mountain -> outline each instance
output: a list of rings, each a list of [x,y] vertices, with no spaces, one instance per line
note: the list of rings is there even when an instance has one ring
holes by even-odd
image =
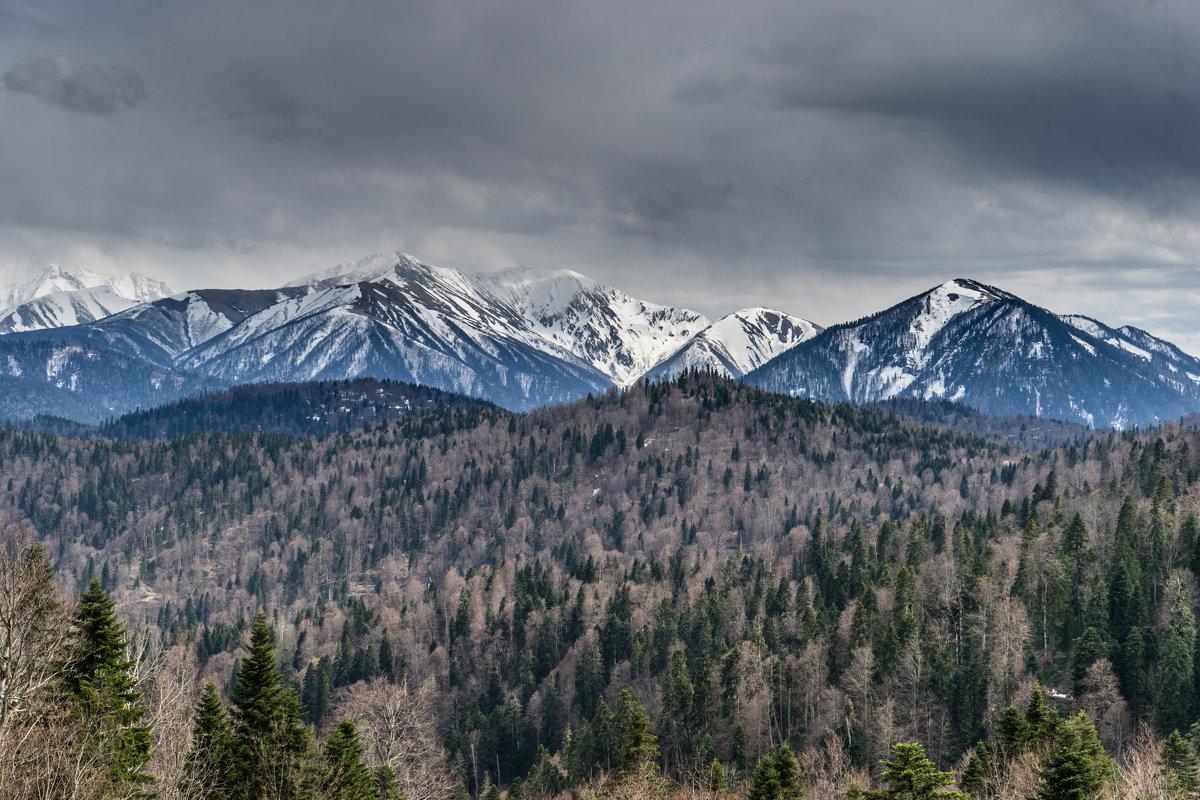
[[[899,397],[954,400],[994,415],[1033,415],[1121,428],[1134,424],[1150,424],[1188,413],[1200,404],[1200,364],[1174,347],[1135,329],[1116,331],[1082,317],[1063,318],[997,288],[958,278],[862,320],[829,328],[747,376],[748,381],[763,388],[815,399],[869,403]]]
[[[569,351],[606,375],[618,386],[628,386],[642,377],[679,347],[708,326],[708,319],[693,311],[640,301],[621,291],[606,287],[580,274],[567,270],[548,272],[517,268],[478,278],[488,295],[515,308],[541,338]]]
[[[752,308],[735,312],[708,326],[671,356],[651,370],[650,376],[672,378],[689,369],[712,369],[729,376],[739,378],[797,345],[816,336],[823,328],[807,320],[765,308]]]
[[[530,334],[504,309],[466,303],[463,295],[445,284],[407,282],[402,286],[387,280],[330,286],[272,305],[179,357],[178,365],[231,383],[323,380],[370,377],[415,383],[482,398],[518,410],[570,400],[610,385],[606,377],[566,352],[530,344]]]
[[[138,304],[153,301],[172,294],[172,290],[164,283],[138,273],[116,278],[77,268],[66,268],[53,264],[42,267],[10,263],[0,265],[0,334],[75,325],[100,319]]]
[[[439,316],[481,319],[489,329],[500,331],[556,358],[567,352],[609,378],[613,384],[624,386],[633,383],[710,324],[706,318],[692,311],[642,301],[570,270],[544,271],[516,267],[493,274],[472,275],[455,269],[433,267],[401,252],[388,256],[378,255],[302,278],[288,286],[330,287],[352,283],[389,281],[416,298]]]

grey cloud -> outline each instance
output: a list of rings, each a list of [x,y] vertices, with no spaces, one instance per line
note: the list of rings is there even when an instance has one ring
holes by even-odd
[[[42,242],[61,235],[133,254],[144,241],[189,263],[229,260],[231,281],[253,283],[256,268],[286,274],[298,252],[349,260],[371,250],[405,248],[428,260],[477,270],[514,262],[571,267],[663,302],[686,302],[716,316],[731,302],[777,304],[828,323],[901,299],[887,291],[917,291],[962,273],[1005,286],[1015,267],[1061,277],[1067,287],[1109,285],[1083,276],[1200,260],[1200,50],[1200,5],[1183,2],[1000,0],[989,2],[826,0],[558,3],[536,0],[466,5],[399,0],[123,1],[46,0],[43,23],[0,32],[15,61],[0,98],[1,219]],[[67,53],[75,63],[129,65],[134,71],[84,69],[30,55]],[[21,103],[21,125],[2,126],[20,99],[14,92],[31,92],[55,106]],[[106,116],[65,124],[57,106]],[[139,75],[154,76],[155,102],[149,104]],[[1186,317],[1177,305],[1163,303],[1178,328]]]
[[[147,98],[147,91],[140,75],[131,69],[115,66],[74,66],[65,60],[40,57],[33,57],[16,64],[3,78],[5,87],[10,91],[32,94],[47,103],[81,113],[111,116],[123,108],[137,107]]]

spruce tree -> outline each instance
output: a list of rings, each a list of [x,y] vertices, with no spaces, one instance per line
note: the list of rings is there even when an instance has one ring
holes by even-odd
[[[1040,770],[1041,784],[1036,795],[1037,800],[1094,800],[1114,775],[1114,765],[1101,746],[1094,727],[1085,713],[1081,712],[1077,716],[1060,725],[1055,741]]]
[[[997,737],[1004,756],[1010,758],[1024,751],[1029,741],[1029,726],[1019,710],[1015,705],[1010,705],[1004,711],[998,726]]]
[[[1200,765],[1190,742],[1180,734],[1178,730],[1174,730],[1164,742],[1161,759],[1170,785],[1179,797],[1190,799],[1200,794],[1200,775],[1198,771]]]
[[[987,742],[980,742],[972,752],[960,783],[961,788],[973,797],[982,796],[989,788],[991,784],[992,754],[992,747]]]
[[[780,800],[781,789],[779,781],[779,777],[774,758],[770,753],[761,757],[755,767],[751,780],[750,789],[746,800]]]
[[[299,797],[302,766],[310,746],[309,732],[300,721],[301,709],[294,692],[284,684],[276,665],[273,638],[264,614],[260,612],[254,620],[248,657],[241,663],[236,675],[233,688],[235,750],[237,763],[235,770],[237,781],[234,798],[255,800],[267,793],[282,800]]]
[[[654,735],[649,731],[649,718],[633,690],[624,688],[619,695],[617,715],[620,727],[624,732],[624,740],[622,746],[620,771],[624,775],[632,775],[644,767],[653,765],[659,755]]]
[[[215,684],[208,681],[196,705],[194,714],[192,747],[188,755],[182,789],[185,796],[194,796],[209,800],[226,800],[229,796],[229,789],[233,781],[233,734],[229,719],[218,695]]]
[[[125,627],[116,616],[113,603],[98,581],[92,580],[87,591],[80,598],[76,619],[79,636],[72,665],[66,681],[89,732],[87,739],[98,743],[102,751],[87,756],[101,759],[107,770],[106,789],[114,794],[131,794],[154,780],[140,770],[151,757],[151,727],[138,724],[146,712],[138,703],[141,697],[133,671],[133,663],[126,658],[127,641]]]
[[[360,741],[356,727],[352,721],[345,720],[337,725],[327,740],[322,755],[322,769],[319,781],[321,796],[335,798],[339,800],[378,800],[374,777],[363,760],[364,749]]]
[[[883,762],[884,769],[880,780],[889,785],[887,789],[876,791],[855,790],[851,795],[868,800],[968,800],[968,796],[961,792],[942,789],[953,782],[953,774],[949,772],[940,772],[926,756],[924,749],[919,743],[898,743],[892,746],[892,760]]]
[[[708,788],[711,793],[718,794],[723,794],[729,791],[729,787],[728,780],[724,769],[719,760],[715,756],[709,768]]]

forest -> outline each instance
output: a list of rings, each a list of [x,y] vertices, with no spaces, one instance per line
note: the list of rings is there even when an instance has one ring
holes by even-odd
[[[518,415],[473,403],[407,414],[318,437],[265,431],[201,432],[144,441],[0,429],[0,797],[363,798],[422,800],[677,797],[799,798],[1061,798],[1200,797],[1197,609],[1200,568],[1200,431],[1174,421],[1149,430],[1095,431],[1019,421],[937,425],[938,408],[851,408],[773,395],[705,372]]]

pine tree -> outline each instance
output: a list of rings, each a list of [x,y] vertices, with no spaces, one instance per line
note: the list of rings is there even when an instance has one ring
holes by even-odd
[[[322,768],[319,784],[322,796],[347,800],[378,800],[374,777],[363,761],[364,750],[353,721],[345,720],[337,725],[327,740],[322,755]]]
[[[1097,737],[1096,730],[1084,712],[1061,725],[1049,754],[1042,765],[1040,773],[1041,782],[1037,795],[1037,800],[1094,800],[1113,776],[1114,768],[1111,760],[1105,753]]]
[[[748,795],[746,800],[780,800],[781,790],[778,772],[776,768],[774,758],[770,753],[761,757],[755,766]]]
[[[302,766],[310,746],[309,732],[302,724],[300,706],[294,692],[285,685],[276,667],[273,638],[264,614],[259,612],[253,622],[249,655],[240,665],[233,686],[235,752],[237,761],[235,799],[255,800],[265,794],[285,800],[299,797]]]
[[[960,783],[961,788],[972,797],[983,796],[988,790],[991,783],[990,775],[992,767],[992,748],[987,742],[980,742],[972,752]]]
[[[1170,621],[1169,627],[1163,632],[1158,653],[1158,719],[1160,731],[1164,732],[1185,727],[1191,720],[1191,707],[1194,684],[1193,674],[1196,640],[1196,626],[1188,590],[1178,577],[1173,577],[1167,591],[1167,604]]]
[[[79,635],[72,667],[65,681],[81,712],[89,732],[88,739],[100,743],[103,752],[92,754],[107,765],[106,789],[115,794],[130,793],[154,780],[140,769],[149,761],[151,753],[151,727],[138,725],[146,710],[138,705],[141,696],[133,672],[133,663],[125,657],[127,643],[125,627],[116,616],[113,603],[98,581],[92,580],[87,591],[80,598],[76,619]]]
[[[1031,698],[1030,704],[1026,710],[1025,719],[1028,726],[1028,734],[1031,740],[1035,742],[1047,741],[1053,738],[1060,724],[1060,720],[1057,711],[1046,704],[1043,688],[1039,684],[1035,684]]]
[[[1173,790],[1182,798],[1189,800],[1200,794],[1200,775],[1198,771],[1200,765],[1190,742],[1180,734],[1178,730],[1174,730],[1164,743],[1161,757],[1164,771]]]
[[[617,716],[620,728],[625,731],[621,755],[621,774],[632,775],[643,767],[654,763],[660,754],[655,743],[656,737],[649,731],[649,718],[637,697],[631,689],[623,689],[619,695]]]
[[[225,800],[229,795],[229,788],[232,782],[233,735],[229,719],[218,695],[215,684],[208,681],[196,705],[194,714],[192,747],[187,758],[183,788],[185,796],[196,796],[209,800]]]
[[[1004,711],[998,726],[997,735],[1000,746],[1005,757],[1010,758],[1024,751],[1028,744],[1030,734],[1028,724],[1016,705],[1010,705]]]
[[[799,765],[788,744],[784,742],[777,749],[774,756],[774,764],[778,779],[781,800],[796,800],[803,795],[803,787]]]
[[[729,791],[728,780],[724,769],[719,760],[714,757],[709,770],[708,788],[711,793],[718,794],[723,794]]]
[[[884,770],[880,779],[888,784],[888,788],[880,791],[866,791],[856,790],[855,795],[866,800],[932,800],[939,798],[946,800],[968,800],[968,796],[962,792],[942,789],[953,782],[953,774],[949,772],[939,772],[933,763],[927,758],[923,746],[915,743],[898,743],[892,746],[892,760],[883,762]]]
[[[385,764],[376,768],[373,773],[375,792],[379,800],[403,800],[404,796],[402,789],[391,766]]]

